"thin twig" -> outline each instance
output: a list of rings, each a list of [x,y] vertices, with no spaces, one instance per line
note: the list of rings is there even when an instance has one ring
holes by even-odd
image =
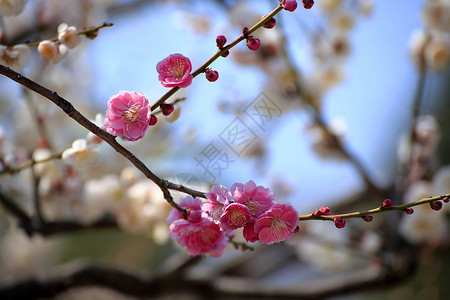
[[[115,24],[111,23],[104,22],[102,25],[95,27],[86,29],[78,32],[77,35],[88,35],[92,33],[94,33],[100,29],[107,27],[111,27]],[[41,41],[36,41],[38,42],[31,42],[25,43],[26,45],[30,47],[39,45]],[[57,42],[58,40],[57,36],[56,38],[49,39],[51,40],[49,41]]]
[[[316,216],[312,214],[304,215],[300,215],[299,218],[300,221],[309,220],[326,220],[333,221],[335,217],[339,217],[343,219],[356,218],[380,213],[384,212],[397,210],[398,211],[403,211],[405,208],[412,207],[429,203],[439,200],[441,200],[446,197],[450,197],[450,194],[443,195],[432,197],[424,198],[420,200],[408,203],[401,205],[393,206],[390,208],[386,208],[380,207],[360,212],[356,212],[340,214],[332,215],[326,215]]]
[[[13,174],[17,173],[31,167],[35,166],[35,165],[51,161],[57,159],[61,159],[62,155],[62,153],[58,153],[50,156],[44,159],[38,160],[36,160],[32,159],[24,163],[20,166],[16,168],[7,168],[3,170],[0,171],[0,175]]]
[[[274,16],[280,12],[284,8],[280,5],[276,8],[270,13],[262,18],[262,19],[249,29],[247,35],[242,34],[232,42],[226,46],[219,50],[210,58],[203,64],[192,73],[194,78],[201,73],[205,72],[206,68],[210,65],[223,54],[228,51],[239,43],[243,40],[249,35],[264,25],[269,20]],[[165,101],[178,91],[180,89],[178,86],[172,88],[151,106],[151,111],[154,111],[156,109]]]

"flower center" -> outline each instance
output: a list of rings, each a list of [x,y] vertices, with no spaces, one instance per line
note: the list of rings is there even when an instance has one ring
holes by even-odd
[[[230,218],[233,225],[240,226],[244,226],[246,222],[245,223],[246,219],[244,215],[240,209],[233,209],[230,213]]]
[[[270,228],[277,232],[281,232],[282,230],[286,228],[286,225],[282,218],[278,217],[276,218],[275,218],[271,221]]]
[[[182,60],[174,60],[170,70],[172,74],[173,77],[179,79],[177,78],[181,78],[184,76],[184,72],[185,62]]]
[[[139,112],[141,109],[142,108],[137,105],[133,105],[123,113],[123,117],[127,123],[132,123],[136,121],[137,120],[139,116]]]

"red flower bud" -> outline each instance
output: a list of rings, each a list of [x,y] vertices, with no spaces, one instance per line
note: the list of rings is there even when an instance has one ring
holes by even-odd
[[[247,39],[247,40],[246,44],[249,49],[255,51],[260,47],[260,40],[251,36]]]
[[[219,77],[219,75],[217,71],[213,70],[212,70],[208,68],[209,69],[206,69],[205,73],[207,80],[211,82],[215,82]]]
[[[322,215],[321,211],[316,209],[317,210],[314,210],[312,214],[313,214],[313,216],[317,217],[321,217]]]
[[[292,12],[297,8],[297,2],[294,0],[283,0],[282,2],[282,6],[284,9],[289,11]]]
[[[392,200],[388,199],[385,199],[382,204],[382,208],[384,209],[388,209],[392,207]]]
[[[414,211],[411,207],[407,207],[402,210],[406,213],[406,214],[411,215]]]
[[[338,229],[343,228],[345,227],[346,223],[347,222],[343,219],[339,217],[335,217],[334,220],[335,225]]]
[[[174,109],[174,105],[172,104],[166,103],[162,103],[160,107],[161,107],[162,114],[166,116],[170,115],[173,111]]]
[[[369,215],[366,215],[361,217],[364,221],[369,222],[371,222],[373,220],[373,216]]]
[[[227,41],[226,37],[222,35],[218,35],[220,36],[217,36],[216,40],[217,46],[219,49],[223,48]]]
[[[322,206],[319,211],[324,215],[330,215],[332,214],[330,209],[326,206]]]
[[[314,1],[312,0],[302,0],[303,5],[305,9],[309,9],[312,8],[312,7],[314,3]]]
[[[229,50],[228,50],[221,55],[223,57],[227,57],[229,54]]]
[[[443,205],[441,201],[437,200],[429,203],[431,208],[432,209],[436,211],[439,211],[442,207]]]
[[[157,117],[153,115],[150,116],[149,125],[151,126],[155,125],[157,122]]]
[[[267,21],[263,26],[265,28],[269,29],[273,28],[276,24],[276,19],[272,17],[272,18]]]

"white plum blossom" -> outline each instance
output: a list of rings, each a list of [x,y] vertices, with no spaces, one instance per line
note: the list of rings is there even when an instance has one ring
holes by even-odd
[[[307,234],[298,239],[298,242],[294,244],[299,258],[321,270],[327,271],[334,270],[341,270],[349,266],[352,258],[351,252],[346,248],[346,244],[349,240],[348,231],[338,230],[332,223],[324,222],[312,222],[308,224],[307,230]]]
[[[58,26],[58,40],[63,44],[67,46],[67,48],[72,49],[76,47],[80,42],[81,40],[80,36],[78,36],[78,32],[75,26],[68,26],[67,24],[63,23]]]
[[[50,263],[55,257],[55,251],[57,248],[59,243],[52,239],[45,239],[37,235],[32,237],[28,237],[23,230],[11,230],[0,242],[0,277],[4,280],[15,280],[28,278],[34,276],[41,276],[46,275],[46,271]]]
[[[29,0],[0,0],[0,16],[12,16],[20,14],[23,10],[28,1]]]
[[[445,214],[443,210],[439,211],[434,211],[427,205],[414,206],[414,214],[403,216],[400,222],[400,233],[409,241],[413,243],[426,243],[439,242],[444,237],[446,230]],[[407,191],[404,198],[404,202],[407,203],[419,200],[433,195],[432,185],[428,182],[424,181],[416,181]]]
[[[422,13],[422,21],[430,30],[435,31],[446,33],[450,33],[450,2],[446,0],[437,0],[433,1],[427,1]]]
[[[14,70],[18,71],[24,68],[28,65],[31,54],[29,47],[23,44],[19,44],[11,47],[2,45],[0,45],[0,63],[9,67]]]
[[[138,234],[149,234],[157,243],[165,243],[168,239],[168,229],[166,221],[168,214],[172,207],[165,201],[159,188],[147,179],[138,182],[129,188],[127,192],[127,199],[124,205],[116,211],[116,216],[120,227],[127,231]]]
[[[436,173],[433,178],[432,182],[434,194],[441,195],[450,193],[450,165],[445,165],[440,168]]]
[[[58,169],[54,163],[50,161],[42,163],[35,164],[34,168],[35,172],[41,177],[48,176],[52,178],[56,178],[60,176],[61,175]],[[39,161],[47,159],[51,157],[52,155],[51,151],[47,148],[38,148],[33,151],[33,152],[32,156],[34,161]]]
[[[93,163],[97,157],[98,149],[88,144],[85,139],[78,139],[73,142],[71,148],[65,150],[62,155],[62,159],[67,163],[78,167],[83,166],[87,164]]]
[[[425,63],[427,67],[436,72],[445,70],[449,64],[450,58],[450,41],[448,40],[437,37],[433,37],[426,46],[424,53],[425,59]]]

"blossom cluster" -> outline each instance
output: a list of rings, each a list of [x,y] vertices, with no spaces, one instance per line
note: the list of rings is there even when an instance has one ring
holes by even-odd
[[[179,244],[187,249],[190,255],[194,256],[204,254],[216,257],[221,256],[224,249],[229,239],[233,237],[236,229],[243,228],[243,234],[246,241],[251,242],[258,241],[265,244],[271,244],[290,239],[296,231],[299,220],[297,211],[289,204],[281,204],[275,202],[272,191],[262,186],[258,186],[251,180],[245,184],[235,183],[229,191],[225,186],[219,185],[213,186],[210,193],[206,194],[207,201],[203,202],[198,198],[187,196],[180,201],[179,206],[187,210],[187,218],[178,210],[172,209],[167,220],[169,224],[169,235],[172,239],[176,239]]]
[[[422,21],[425,28],[414,32],[411,37],[410,46],[410,53],[414,62],[419,68],[424,67],[434,72],[441,72],[446,70],[450,62],[450,31],[449,27],[450,11],[450,1],[440,0],[434,1],[426,1],[422,13]]]
[[[50,61],[54,63],[58,63],[68,55],[68,50],[74,48],[81,42],[81,38],[78,34],[77,28],[73,26],[69,26],[63,23],[58,26],[58,41],[49,40],[45,40],[40,42],[38,47],[38,51],[45,60]]]

